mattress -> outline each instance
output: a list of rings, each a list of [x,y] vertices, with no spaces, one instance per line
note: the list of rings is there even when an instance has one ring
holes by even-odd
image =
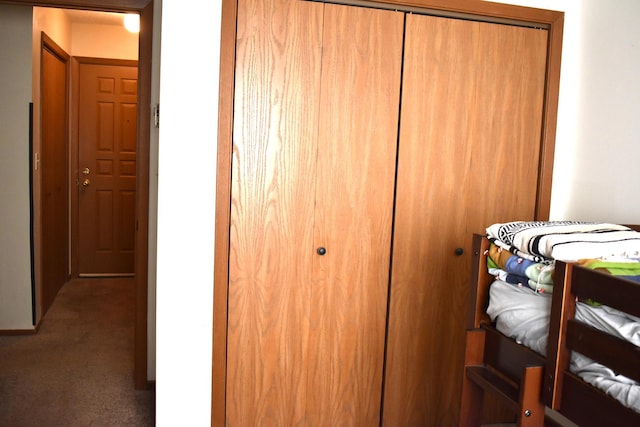
[[[519,287],[497,279],[490,287],[490,302],[487,312],[499,331],[546,357],[547,340],[551,303],[551,294],[537,293],[527,287]],[[596,363],[574,351],[571,360],[570,370],[584,380],[613,397],[626,406],[640,413],[640,385],[600,364]],[[596,307],[578,302],[576,308],[575,319],[601,330],[624,339],[640,347],[640,319],[605,306]]]

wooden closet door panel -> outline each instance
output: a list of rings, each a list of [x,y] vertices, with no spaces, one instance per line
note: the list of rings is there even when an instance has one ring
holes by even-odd
[[[469,233],[482,232],[490,223],[510,221],[518,219],[534,220],[536,208],[538,177],[540,167],[543,109],[545,87],[548,34],[547,30],[484,23],[481,27],[485,41],[478,50],[483,59],[484,66],[478,69],[474,127],[470,128],[468,139],[473,141],[471,176],[468,207],[480,206],[468,220]],[[470,239],[466,233],[465,237],[470,245]]]
[[[544,89],[547,37],[544,30],[409,14],[407,19],[392,276],[384,405],[384,426],[456,426],[460,398],[469,276],[471,232],[481,232],[492,222],[534,218],[541,137],[542,97]],[[455,256],[456,247],[465,250],[462,256]]]
[[[314,245],[326,247],[325,256],[315,255],[309,359],[309,424],[320,426],[355,425],[379,425],[389,273],[398,119],[403,23],[403,13],[357,7],[326,5],[324,22],[321,101],[319,126]]]
[[[320,79],[322,4],[283,0],[241,0],[238,5],[237,58],[234,104],[234,121],[228,310],[227,395],[227,424],[231,426],[292,425],[302,423],[308,392],[305,386],[312,264],[314,255],[312,223],[314,204],[317,127]]]

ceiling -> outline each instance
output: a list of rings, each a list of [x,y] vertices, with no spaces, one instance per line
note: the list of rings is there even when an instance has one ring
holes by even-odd
[[[98,24],[103,25],[123,25],[123,13],[100,12],[81,10],[62,9],[72,23]]]

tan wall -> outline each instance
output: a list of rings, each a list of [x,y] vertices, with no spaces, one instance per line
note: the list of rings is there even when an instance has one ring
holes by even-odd
[[[128,31],[121,25],[103,25],[72,23],[71,28],[71,47],[70,52],[72,56],[78,56],[138,60],[138,35]]]
[[[32,99],[32,57],[31,53],[32,33],[32,8],[28,6],[17,6],[0,4],[0,92],[0,163],[0,330],[32,329],[30,249],[29,196],[29,125],[28,106]]]
[[[33,129],[34,153],[38,159],[41,148],[40,115],[36,113],[40,111],[41,49],[41,36],[43,32],[48,36],[60,47],[68,53],[71,43],[71,24],[62,10],[50,8],[33,7],[32,58],[33,63],[32,84],[32,94],[34,106],[34,124]],[[41,246],[40,233],[36,232],[34,237],[36,292],[36,323],[40,320],[42,313],[41,299],[37,296],[41,295],[41,257],[40,250]],[[40,182],[41,178],[40,170],[34,164],[34,201],[40,200],[41,192]],[[34,203],[34,230],[41,230],[40,212],[39,204]]]
[[[70,52],[71,42],[71,28],[69,20],[62,10],[53,8],[33,7],[33,14],[34,46],[38,45],[38,56],[39,54],[40,32],[43,31],[68,53]]]

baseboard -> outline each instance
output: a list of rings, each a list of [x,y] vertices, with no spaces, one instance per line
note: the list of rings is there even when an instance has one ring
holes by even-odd
[[[13,336],[30,335],[34,335],[38,333],[41,324],[40,320],[33,329],[0,329],[0,336]]]
[[[31,335],[35,335],[37,332],[37,328],[33,328],[35,329],[30,329],[8,330],[0,330],[0,336],[10,336]]]

